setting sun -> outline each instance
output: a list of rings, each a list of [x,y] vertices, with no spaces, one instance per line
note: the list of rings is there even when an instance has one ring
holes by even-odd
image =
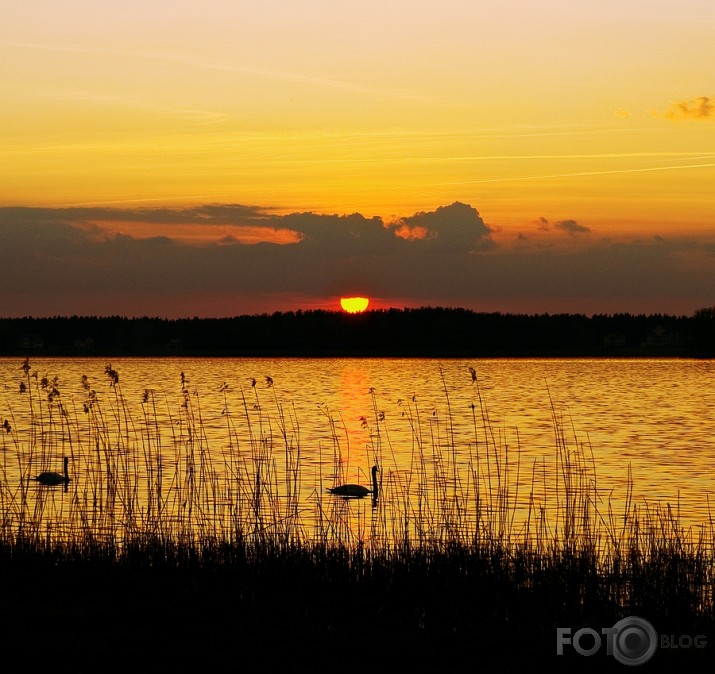
[[[362,297],[344,297],[339,301],[343,310],[349,313],[360,313],[365,311],[369,304],[369,299]]]

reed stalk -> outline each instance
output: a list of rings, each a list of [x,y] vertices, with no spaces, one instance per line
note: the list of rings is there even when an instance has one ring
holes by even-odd
[[[712,516],[695,530],[682,525],[678,505],[635,503],[631,470],[620,507],[597,478],[593,448],[579,438],[573,419],[567,423],[548,394],[554,433],[553,464],[536,460],[522,469],[522,443],[517,429],[515,451],[493,421],[476,372],[463,385],[474,394],[461,420],[453,399],[454,386],[440,369],[442,405],[423,405],[417,393],[397,404],[394,416],[386,412],[376,390],[370,390],[370,410],[364,416],[365,448],[353,448],[341,417],[324,404],[317,408],[325,423],[327,447],[305,448],[294,405],[282,401],[272,378],[261,388],[256,380],[239,390],[240,411],[233,411],[225,383],[218,392],[222,401],[221,419],[207,419],[200,394],[183,374],[175,403],[159,401],[150,387],[137,402],[124,397],[117,370],[107,365],[105,390],[97,390],[85,376],[80,404],[65,396],[60,379],[35,372],[27,360],[22,363],[19,392],[4,395],[0,474],[0,563],[28,554],[101,563],[143,559],[175,567],[290,564],[330,577],[367,579],[389,574],[396,587],[407,573],[423,589],[443,572],[471,578],[490,596],[490,583],[512,597],[546,596],[565,607],[601,606],[610,617],[627,611],[677,614],[692,622],[713,619],[715,529]],[[379,467],[379,498],[346,500],[326,494],[327,486],[341,480],[367,478],[365,459]],[[63,488],[45,487],[32,480],[39,470],[54,469],[68,455],[72,478]],[[406,424],[411,442],[408,464],[399,461],[391,437],[392,424]],[[223,440],[215,440],[218,427],[224,428]]]

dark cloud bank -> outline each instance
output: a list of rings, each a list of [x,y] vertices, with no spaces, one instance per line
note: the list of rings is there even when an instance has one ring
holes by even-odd
[[[273,214],[272,210],[242,205],[208,205],[196,208],[143,210],[87,208],[2,208],[0,214],[4,259],[0,269],[0,283],[3,289],[0,316],[111,315],[175,317],[251,313],[249,298],[261,297],[270,312],[272,298],[326,298],[352,292],[375,298],[397,298],[393,305],[459,306],[479,310],[525,313],[556,312],[606,313],[615,311],[685,313],[715,303],[715,246],[713,242],[653,239],[626,243],[601,240],[587,227],[572,219],[553,223],[542,217],[531,224],[533,231],[548,230],[556,237],[549,246],[530,245],[531,235],[520,236],[519,246],[496,245],[493,232],[473,206],[457,202],[393,222],[361,215]],[[192,245],[172,236],[172,231],[186,226],[225,226],[226,234]],[[290,231],[293,243],[242,243],[242,228]],[[119,233],[124,222],[162,225],[162,235],[144,239]]]

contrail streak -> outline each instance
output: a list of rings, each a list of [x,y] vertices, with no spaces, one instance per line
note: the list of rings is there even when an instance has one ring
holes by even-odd
[[[715,163],[699,164],[642,168],[626,169],[618,169],[598,171],[589,171],[554,174],[546,174],[526,176],[490,178],[442,183],[436,185],[450,185],[473,184],[520,181],[539,180],[558,178],[579,177],[605,175],[635,173],[690,169],[701,168],[710,168],[715,167]]]

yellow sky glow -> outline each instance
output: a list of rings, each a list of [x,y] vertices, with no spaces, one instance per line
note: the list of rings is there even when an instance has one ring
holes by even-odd
[[[61,3],[10,0],[0,13],[0,56],[4,65],[0,100],[0,205],[186,205],[222,202],[256,204],[286,212],[361,213],[390,220],[459,200],[473,205],[501,238],[514,237],[538,216],[554,221],[572,218],[605,236],[708,231],[715,215],[715,91],[713,83],[715,4],[691,0],[681,3],[639,0],[580,3],[552,0],[537,3],[428,2],[297,3],[274,0],[262,3],[196,2],[123,3],[110,9],[85,0]]]

